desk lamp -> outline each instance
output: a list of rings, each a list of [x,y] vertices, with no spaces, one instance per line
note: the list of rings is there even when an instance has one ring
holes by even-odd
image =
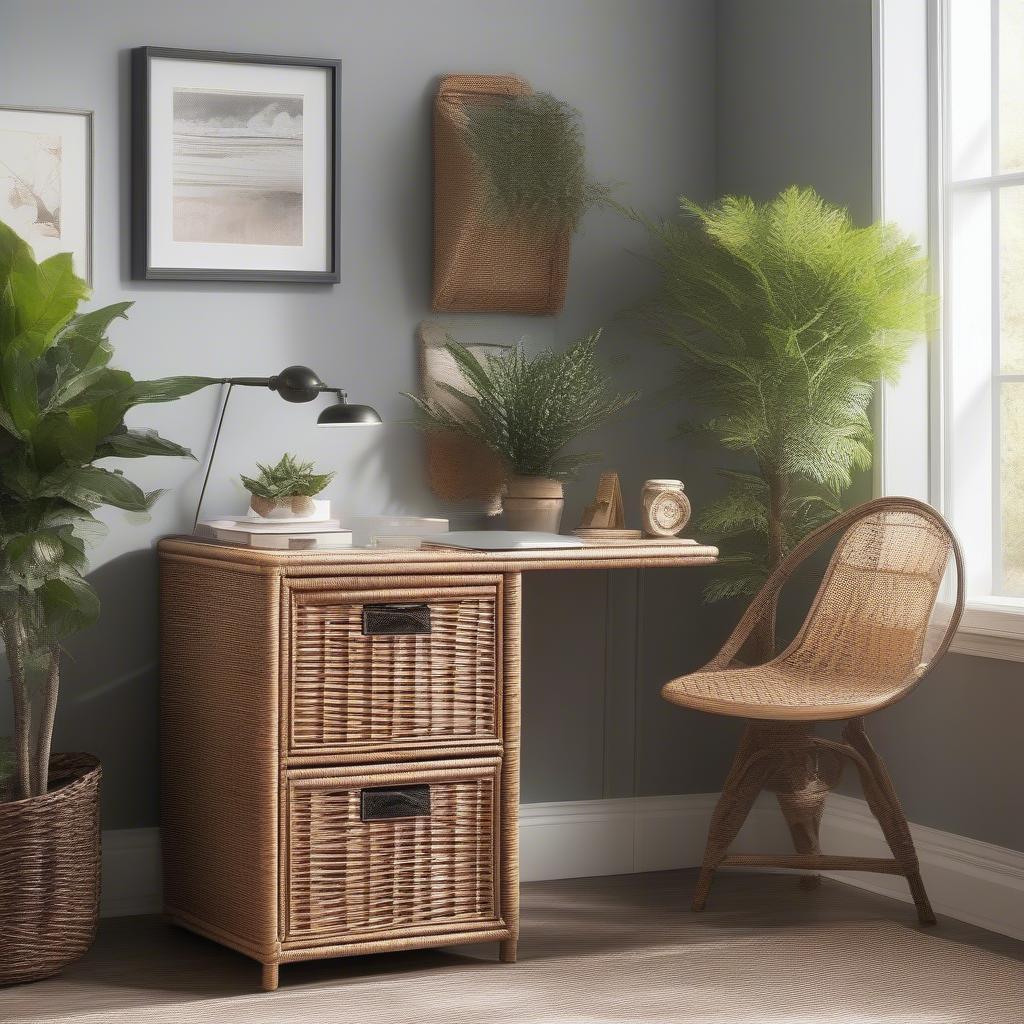
[[[235,386],[262,387],[274,391],[284,400],[291,403],[308,403],[323,393],[337,395],[337,401],[323,409],[317,419],[317,426],[328,427],[379,425],[382,421],[376,410],[369,406],[348,403],[346,393],[343,389],[326,385],[310,367],[293,364],[270,378],[249,377],[220,378],[218,382],[227,386],[221,408],[216,431],[194,517],[193,533],[196,529],[230,396]]]

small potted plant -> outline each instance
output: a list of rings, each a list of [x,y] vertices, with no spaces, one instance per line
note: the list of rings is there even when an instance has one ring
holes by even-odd
[[[152,431],[125,426],[125,413],[139,404],[170,401],[213,383],[209,378],[180,377],[144,382],[108,365],[113,353],[107,327],[132,305],[127,301],[79,314],[78,306],[88,295],[88,285],[73,274],[71,254],[59,254],[37,264],[29,245],[0,222],[0,629],[10,670],[14,729],[13,744],[0,750],[0,985],[46,978],[82,955],[91,943],[97,919],[99,890],[99,762],[89,754],[51,754],[63,641],[94,622],[100,613],[99,599],[87,579],[86,541],[103,528],[93,513],[103,505],[139,512],[148,510],[161,492],[145,492],[104,461],[153,455],[190,456],[190,451]]]
[[[257,477],[241,476],[242,483],[250,493],[250,509],[261,517],[275,519],[307,519],[315,517],[326,518],[329,514],[329,502],[314,500],[315,496],[323,491],[335,476],[334,472],[316,473],[312,462],[299,462],[295,456],[285,453],[274,467],[257,463],[258,473]]]
[[[571,345],[565,352],[544,351],[531,358],[519,345],[500,355],[485,356],[482,360],[449,337],[447,348],[465,380],[465,389],[438,382],[454,401],[443,404],[407,394],[417,407],[423,429],[449,432],[472,439],[497,454],[507,470],[503,501],[503,526],[508,529],[558,532],[564,500],[563,482],[585,464],[599,457],[597,453],[570,453],[565,450],[571,443],[638,398],[638,393],[614,394],[610,379],[597,362],[596,349],[600,334],[600,330]]]

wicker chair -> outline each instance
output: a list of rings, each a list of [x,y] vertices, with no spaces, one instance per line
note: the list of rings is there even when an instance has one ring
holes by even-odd
[[[692,909],[703,910],[715,869],[721,866],[780,867],[809,870],[854,870],[898,874],[907,878],[921,924],[934,924],[935,918],[921,879],[915,848],[889,774],[865,733],[863,717],[904,697],[947,650],[960,619],[964,600],[963,562],[958,543],[944,520],[930,506],[909,498],[882,498],[851,509],[809,535],[785,558],[750,605],[719,654],[699,671],[667,683],[661,692],[667,700],[682,707],[749,720],[713,816]],[[837,783],[845,758],[856,765],[869,807],[881,826],[893,855],[891,859],[822,855],[817,837],[827,792]],[[776,603],[783,584],[823,543],[841,533],[808,615],[796,637],[782,653],[754,667],[735,660],[756,635],[774,637]],[[796,855],[731,855],[727,853],[761,789],[774,789],[792,836]],[[956,600],[951,614],[940,629],[930,621],[942,580],[952,558],[956,566]],[[841,743],[813,735],[813,722],[846,720]],[[810,889],[819,883],[818,875],[806,875],[800,885]]]

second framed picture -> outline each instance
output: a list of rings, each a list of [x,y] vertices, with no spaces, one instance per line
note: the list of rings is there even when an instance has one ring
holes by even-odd
[[[339,227],[340,61],[143,47],[132,51],[133,191],[132,277],[148,279],[332,283],[339,281],[340,247]]]

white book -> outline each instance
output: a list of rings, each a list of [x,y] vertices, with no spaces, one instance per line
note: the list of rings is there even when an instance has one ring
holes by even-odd
[[[352,546],[352,532],[344,529],[322,530],[317,532],[285,533],[272,533],[254,532],[242,529],[229,529],[200,524],[197,535],[238,546],[264,549],[283,550],[301,550],[346,548]]]
[[[340,521],[336,519],[320,520],[254,520],[247,517],[218,517],[199,521],[200,525],[211,529],[229,530],[242,533],[261,534],[300,534],[330,532],[335,532],[342,529]]]

